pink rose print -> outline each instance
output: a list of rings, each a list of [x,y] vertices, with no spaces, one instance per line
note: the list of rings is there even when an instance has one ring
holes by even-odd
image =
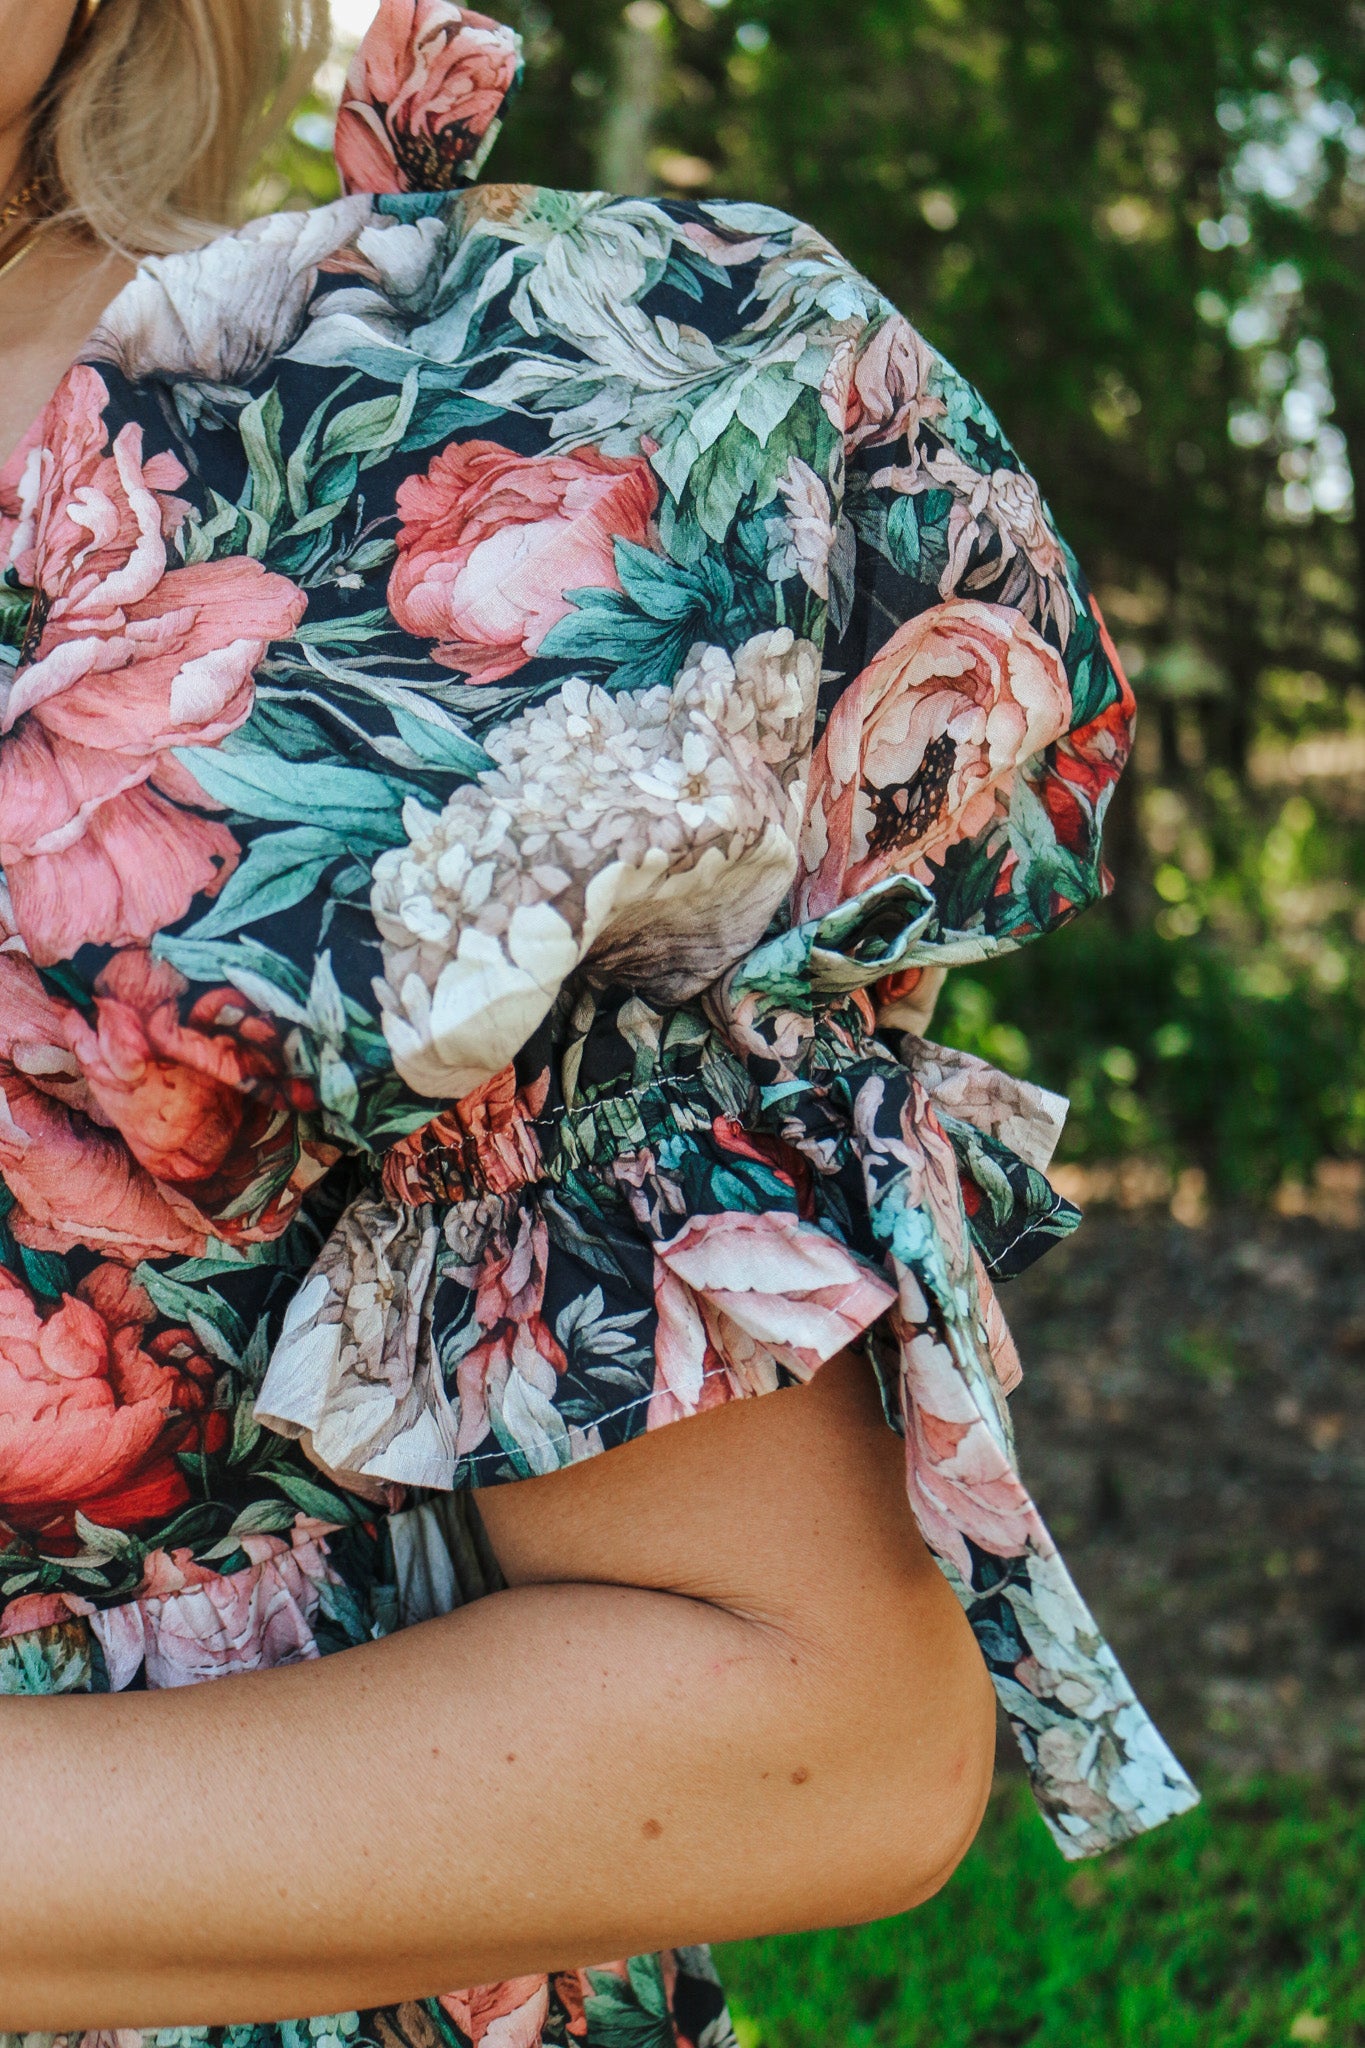
[[[780,1364],[804,1381],[895,1303],[895,1289],[817,1227],[781,1211],[754,1215],[725,1212],[693,1218],[674,1238],[655,1247],[656,1373],[647,1421],[650,1428],[745,1395],[774,1390]]]
[[[881,446],[904,437],[914,443],[921,425],[941,417],[947,409],[943,399],[929,395],[927,388],[937,356],[903,316],[893,313],[880,324],[853,367],[847,402],[846,423],[849,447]]]
[[[88,1611],[88,1604],[75,1596],[63,1594],[23,1594],[8,1602],[0,1613],[0,1640],[31,1633],[65,1624]]]
[[[885,1079],[874,1074],[860,1086],[852,1104],[855,1144],[864,1161],[892,1160],[899,1170],[901,1199],[906,1207],[923,1210],[931,1223],[953,1285],[965,1284],[970,1265],[971,1248],[963,1207],[961,1176],[956,1154],[924,1087],[914,1076],[900,1112],[898,1137],[889,1137],[878,1130],[878,1119],[885,1096]]]
[[[17,1240],[33,1249],[62,1253],[81,1245],[125,1264],[164,1255],[201,1255],[207,1249],[208,1227],[190,1202],[159,1186],[97,1109],[70,1043],[71,1011],[48,995],[31,963],[19,953],[0,953],[0,1173],[15,1202],[8,1221]]]
[[[973,1246],[972,1255],[987,1351],[1002,1393],[1007,1396],[1013,1394],[1023,1377],[1021,1360],[996,1292],[978,1252]]]
[[[251,1561],[246,1568],[226,1576],[193,1562],[190,1550],[154,1551],[147,1558],[138,1600],[93,1615],[90,1626],[103,1648],[113,1690],[127,1686],[145,1664],[147,1686],[153,1689],[180,1687],[254,1670],[273,1669],[320,1656],[312,1626],[325,1585],[339,1583],[319,1534],[325,1526],[300,1517],[292,1538],[248,1533],[240,1545]]]
[[[155,1313],[150,1300],[122,1268],[105,1265],[97,1269],[56,1308],[42,1316],[26,1289],[8,1273],[0,1270],[0,1519],[11,1528],[41,1535],[48,1551],[71,1542],[76,1508],[104,1526],[129,1527],[175,1512],[190,1496],[174,1453],[195,1447],[220,1448],[227,1420],[211,1412],[215,1372],[188,1330],[163,1331],[144,1341]]]
[[[1018,769],[1067,730],[1073,708],[1062,659],[1016,610],[975,601],[953,600],[929,609],[901,627],[838,700],[814,757],[802,851],[804,875],[798,886],[801,917],[818,916],[890,872],[912,872],[956,842],[975,838],[1005,810]]]
[[[394,616],[406,631],[434,642],[433,658],[478,683],[499,681],[535,655],[550,629],[573,609],[566,593],[580,588],[619,589],[613,544],[616,537],[644,544],[659,491],[650,465],[640,457],[609,458],[588,447],[566,456],[520,457],[494,443],[474,441],[449,446],[424,474],[407,479],[397,494],[403,524],[388,595]]]
[[[170,568],[167,542],[184,520],[186,506],[172,494],[187,474],[169,453],[144,459],[141,427],[128,423],[109,447],[103,416],[108,389],[96,371],[78,364],[45,414],[46,445],[30,455],[11,553],[19,579],[37,592],[26,654],[0,715],[0,861],[7,875],[16,923],[40,965],[68,958],[83,944],[141,943],[182,917],[196,894],[220,889],[240,852],[228,828],[201,815],[209,800],[171,750],[215,744],[246,721],[254,702],[253,675],[271,641],[293,633],[306,607],[304,592],[245,557]]]
[[[549,2009],[549,1979],[544,1976],[525,1976],[470,1991],[447,1994],[437,2002],[469,2038],[472,2048],[539,2048]]]
[[[456,1373],[459,1407],[456,1456],[475,1449],[491,1432],[490,1406],[500,1406],[514,1377],[548,1400],[557,1392],[558,1376],[568,1368],[565,1353],[542,1314],[549,1245],[546,1223],[540,1214],[521,1213],[515,1239],[503,1236],[496,1240],[475,1272],[460,1277],[475,1289],[475,1320],[487,1335],[460,1360]]]
[[[995,1556],[1022,1556],[1030,1547],[1044,1555],[1051,1554],[1052,1542],[1004,1448],[982,1418],[948,1348],[931,1329],[917,1329],[898,1315],[895,1320],[901,1348],[906,1426],[907,1487],[919,1526],[927,1545],[971,1582],[972,1567],[966,1539]]]
[[[346,191],[381,193],[445,190],[475,173],[484,142],[516,80],[520,65],[520,41],[513,31],[480,14],[442,0],[385,0],[349,74],[336,132],[335,155]]]

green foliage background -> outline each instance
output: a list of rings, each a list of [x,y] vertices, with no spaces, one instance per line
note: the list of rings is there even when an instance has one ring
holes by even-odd
[[[1206,2048],[1274,2048],[1299,2041],[1354,2048],[1365,2042],[1365,1935],[1357,1906],[1365,1876],[1365,1841],[1357,1806],[1281,1779],[1217,1794],[1196,1814],[1095,1865],[1067,1866],[1045,1842],[1028,1793],[1014,1780],[998,1792],[978,1841],[948,1889],[911,1917],[861,1928],[750,1943],[717,1953],[735,2012],[741,2048]]]
[[[833,237],[990,397],[1092,574],[1144,706],[1138,757],[1111,820],[1114,901],[1047,945],[948,986],[942,1034],[1070,1094],[1074,1110],[1062,1157],[1092,1162],[1136,1157],[1223,1197],[1263,1199],[1365,1149],[1365,591],[1351,478],[1365,473],[1365,13],[1359,0],[842,0],[528,0],[501,0],[528,42],[528,81],[491,168],[504,179],[758,197],[799,212]],[[258,194],[262,205],[326,197],[325,112],[339,72],[300,122]]]

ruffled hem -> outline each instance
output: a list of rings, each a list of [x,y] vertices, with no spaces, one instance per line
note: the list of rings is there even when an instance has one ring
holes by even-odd
[[[567,1099],[549,1104],[550,1068],[523,1058],[502,1082],[437,1117],[386,1169],[391,1200],[365,1196],[346,1213],[290,1310],[256,1412],[339,1478],[452,1490],[547,1473],[709,1407],[809,1379],[826,1359],[861,1339],[877,1365],[888,1420],[906,1440],[907,1491],[921,1531],[964,1605],[1021,1746],[1046,1820],[1067,1856],[1094,1854],[1187,1808],[1198,1795],[1144,1713],[1068,1576],[1017,1471],[1005,1398],[1019,1364],[990,1282],[1020,1270],[1079,1219],[1044,1179],[1066,1104],[965,1055],[900,1033],[877,1039],[861,984],[916,957],[903,937],[880,941],[896,911],[918,913],[914,884],[897,883],[754,952],[697,1009],[658,1014],[635,997],[580,1005],[573,1035],[552,1052]]]

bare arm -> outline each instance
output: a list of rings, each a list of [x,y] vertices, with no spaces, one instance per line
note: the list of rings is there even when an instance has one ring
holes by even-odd
[[[901,1448],[879,1417],[867,1367],[834,1360],[810,1386],[721,1409],[565,1473],[484,1494],[485,1521],[513,1587],[447,1617],[321,1663],[168,1693],[1,1701],[0,1800],[6,1839],[0,1866],[0,2028],[24,2030],[244,2022],[365,2007],[670,1945],[865,1918],[909,1907],[938,1886],[965,1850],[984,1806],[994,1728],[989,1688],[964,1618],[913,1529],[903,1491]]]

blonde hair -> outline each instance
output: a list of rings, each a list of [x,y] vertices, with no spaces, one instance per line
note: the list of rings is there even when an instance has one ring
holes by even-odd
[[[263,151],[305,92],[329,46],[328,0],[103,0],[84,34],[53,75],[34,118],[30,160],[44,173],[59,218],[80,223],[101,241],[137,256],[191,246],[239,218],[242,196]]]

